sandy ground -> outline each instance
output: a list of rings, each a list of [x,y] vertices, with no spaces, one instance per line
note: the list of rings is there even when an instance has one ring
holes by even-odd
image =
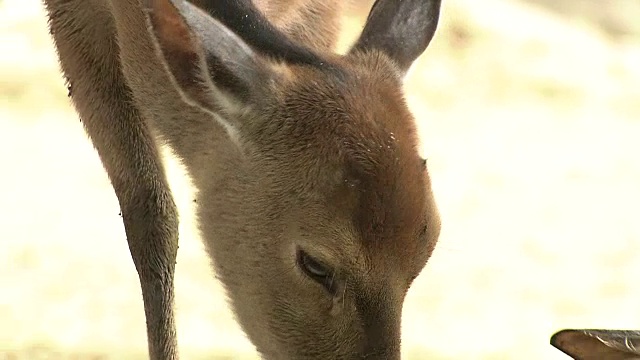
[[[407,94],[418,119],[444,224],[440,243],[431,261],[408,295],[404,319],[404,350],[407,359],[566,359],[548,344],[550,334],[564,327],[640,328],[640,289],[634,279],[640,278],[640,160],[640,69],[640,48],[637,39],[613,43],[594,28],[506,0],[461,0],[445,5],[441,29],[432,46],[407,77]],[[68,102],[46,27],[44,15],[37,0],[5,0],[0,3],[0,359],[144,359],[146,347],[142,306],[136,274],[128,253],[118,205],[97,156]],[[255,359],[251,346],[234,323],[218,284],[214,281],[193,224],[189,198],[191,190],[181,168],[169,158],[170,176],[182,214],[181,244],[177,273],[177,310],[182,358]],[[353,19],[346,19],[352,35],[360,24]]]

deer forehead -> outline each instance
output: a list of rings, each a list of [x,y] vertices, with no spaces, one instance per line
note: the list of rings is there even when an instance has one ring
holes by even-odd
[[[358,56],[356,60],[332,59],[319,68],[307,66],[297,67],[289,67],[285,81],[274,88],[275,97],[267,107],[267,118],[258,132],[268,134],[269,138],[264,140],[273,142],[273,136],[280,137],[279,142],[287,145],[287,149],[299,149],[303,146],[319,152],[324,151],[327,158],[342,157],[346,150],[359,148],[367,153],[351,152],[353,156],[373,158],[377,156],[385,156],[397,142],[402,142],[402,156],[417,156],[414,120],[405,103],[402,91],[402,83],[396,75],[395,68],[380,53],[368,56]]]

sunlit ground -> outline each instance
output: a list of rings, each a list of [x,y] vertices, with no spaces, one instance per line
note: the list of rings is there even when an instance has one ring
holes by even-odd
[[[403,347],[407,359],[566,359],[548,344],[550,334],[564,327],[640,328],[640,222],[640,41],[632,38],[614,43],[593,27],[508,0],[459,0],[445,2],[441,27],[432,45],[407,78],[407,95],[419,122],[444,226],[438,249],[410,292],[405,306]],[[0,7],[0,359],[144,359],[146,352],[145,326],[137,277],[129,255],[117,202],[98,159],[66,97],[42,11],[37,0],[2,0]],[[184,359],[225,358],[255,359],[251,346],[233,321],[222,294],[211,273],[192,222],[190,190],[180,168],[170,161],[170,176],[183,215],[176,284],[180,350]],[[352,20],[347,23],[352,33],[361,25]]]

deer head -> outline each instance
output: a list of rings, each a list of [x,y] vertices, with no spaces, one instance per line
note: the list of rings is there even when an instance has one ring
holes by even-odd
[[[215,269],[225,287],[238,321],[264,359],[327,359],[344,358],[399,359],[402,304],[413,279],[420,273],[435,247],[441,223],[433,199],[425,160],[419,156],[415,121],[403,98],[402,79],[413,62],[427,47],[437,27],[440,0],[377,0],[359,39],[346,55],[318,54],[301,46],[305,56],[274,56],[246,36],[242,37],[200,9],[167,0],[143,0],[156,49],[182,99],[219,125],[228,140],[215,149],[201,149],[211,155],[210,177],[199,174],[195,180],[200,192],[198,203],[201,226]],[[285,51],[295,51],[289,42]],[[271,38],[275,48],[279,39]]]

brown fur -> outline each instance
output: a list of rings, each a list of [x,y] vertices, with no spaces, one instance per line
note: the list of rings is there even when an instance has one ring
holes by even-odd
[[[198,190],[197,213],[206,247],[218,275],[224,284],[238,320],[260,354],[267,359],[329,359],[336,358],[399,359],[402,302],[413,279],[421,272],[434,247],[441,227],[424,161],[418,156],[415,123],[403,99],[401,78],[410,62],[425,49],[436,27],[439,0],[405,0],[392,12],[373,11],[362,38],[351,52],[340,57],[329,52],[336,42],[339,0],[257,0],[261,10],[287,35],[316,52],[321,65],[290,64],[257,54],[230,30],[195,7],[175,1],[177,8],[166,0],[45,0],[63,71],[73,86],[72,100],[102,160],[120,202],[130,249],[142,286],[151,359],[178,359],[173,310],[173,278],[178,235],[178,217],[157,149],[156,137],[171,146],[187,167]],[[306,273],[299,262],[300,250],[331,269],[331,288],[325,288]],[[373,31],[388,25],[391,33],[426,40],[401,48],[402,38],[380,37]],[[380,8],[393,3],[379,0]]]

